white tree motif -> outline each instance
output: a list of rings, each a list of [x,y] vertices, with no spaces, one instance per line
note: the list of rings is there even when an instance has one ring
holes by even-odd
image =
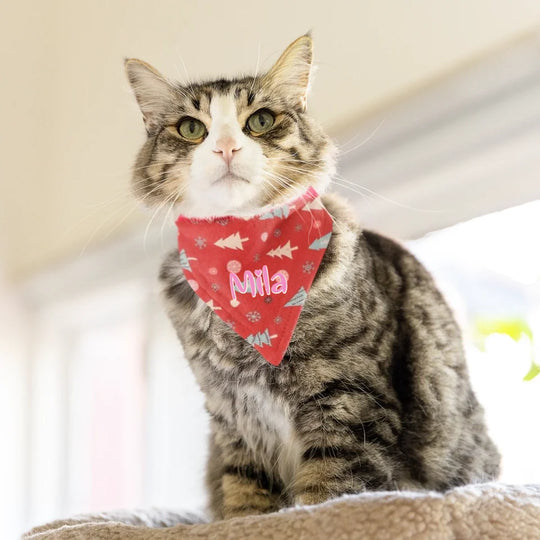
[[[272,250],[267,253],[268,256],[281,258],[284,257],[291,259],[293,258],[292,252],[299,249],[295,246],[291,247],[289,240],[287,243]]]
[[[243,242],[249,241],[249,238],[241,238],[240,234],[241,233],[237,232],[225,238],[221,238],[215,242],[215,245],[223,249],[227,248],[235,250],[240,249],[238,250],[243,250]]]

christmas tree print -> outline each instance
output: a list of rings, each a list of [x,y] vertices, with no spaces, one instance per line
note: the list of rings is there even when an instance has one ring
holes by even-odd
[[[305,302],[307,297],[307,293],[303,287],[301,287],[295,295],[286,303],[284,307],[288,307],[303,306]]]
[[[180,256],[180,264],[181,268],[187,270],[191,272],[192,270],[186,253],[184,249],[182,249],[179,254]]]
[[[238,250],[243,250],[243,242],[249,241],[249,238],[241,238],[240,234],[241,233],[237,232],[225,238],[221,238],[215,242],[215,245],[223,249],[227,248],[235,250],[240,249]]]
[[[302,209],[304,211],[321,210],[325,208],[322,204],[321,200],[318,198],[315,199],[307,203]]]
[[[245,340],[251,345],[256,345],[261,347],[265,345],[272,346],[271,339],[278,337],[275,335],[269,336],[269,330],[267,329],[263,332],[257,332],[259,333],[249,335]]]
[[[259,219],[262,220],[271,219],[275,217],[280,218],[287,218],[289,214],[290,210],[289,206],[285,205],[274,209],[260,216]]]
[[[313,250],[317,250],[326,249],[330,241],[331,236],[331,232],[315,240],[309,247],[309,249]]]
[[[287,243],[272,250],[266,254],[272,258],[277,256],[280,260],[283,256],[291,259],[293,258],[292,252],[299,248],[295,246],[291,247],[289,240]]]

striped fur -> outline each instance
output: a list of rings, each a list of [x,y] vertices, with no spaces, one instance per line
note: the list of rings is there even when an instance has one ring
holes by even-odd
[[[201,302],[184,279],[176,250],[163,263],[160,275],[168,312],[198,382],[206,397],[206,406],[212,423],[207,475],[211,509],[215,518],[270,512],[295,503],[313,504],[341,494],[384,489],[445,489],[470,482],[496,478],[500,456],[486,433],[482,410],[470,386],[460,332],[449,309],[424,267],[396,242],[358,227],[344,203],[334,196],[326,195],[323,201],[334,219],[334,231],[282,364],[274,368]],[[309,184],[325,187],[332,169],[332,144],[304,112],[306,82],[286,86],[288,95],[270,91],[266,76],[228,81],[223,80],[177,88],[177,109],[160,109],[139,99],[150,135],[138,158],[135,181],[142,180],[146,192],[160,202],[190,179],[189,166],[181,176],[173,160],[188,160],[193,148],[170,138],[163,127],[185,113],[207,115],[213,99],[220,95],[236,101],[239,126],[244,126],[246,115],[264,105],[281,114],[274,130],[256,139],[265,156],[291,180],[288,186],[276,185],[261,191],[254,207],[277,202]],[[280,77],[287,77],[287,63],[298,71],[309,59],[304,37],[295,62],[277,64]]]

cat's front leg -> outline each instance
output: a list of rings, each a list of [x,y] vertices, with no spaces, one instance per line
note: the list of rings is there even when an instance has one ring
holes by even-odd
[[[225,519],[247,515],[267,513],[277,511],[280,506],[280,489],[265,472],[261,465],[256,463],[242,438],[234,431],[221,426],[214,434],[216,444],[219,448],[219,458],[222,462],[221,469],[221,490],[222,494],[221,509],[221,515]]]
[[[366,484],[352,473],[352,462],[345,456],[325,450],[321,450],[320,455],[316,456],[305,457],[301,463],[294,484],[294,504],[299,505],[309,505],[318,504],[346,493],[357,493],[366,490]]]
[[[390,451],[397,444],[396,435],[383,411],[376,412],[378,420],[360,420],[361,416],[351,415],[351,412],[361,410],[361,396],[344,395],[322,402],[317,399],[309,401],[302,408],[298,422],[301,445],[303,453],[294,481],[294,503],[300,505],[317,504],[341,495],[371,490],[395,489],[397,484],[396,479],[399,475],[400,465]],[[373,418],[373,411],[365,411],[365,417]]]

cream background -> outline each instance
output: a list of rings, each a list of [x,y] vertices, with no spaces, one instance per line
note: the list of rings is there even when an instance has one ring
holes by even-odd
[[[77,257],[86,245],[90,249],[144,224],[149,218],[131,200],[128,189],[129,167],[145,133],[122,70],[123,56],[140,56],[171,77],[185,78],[183,63],[192,79],[255,70],[259,49],[261,66],[267,68],[289,42],[310,28],[314,34],[318,70],[310,108],[335,136],[358,120],[471,61],[525,35],[540,25],[540,2],[536,0],[432,0],[340,1],[324,2],[275,0],[271,3],[242,0],[231,2],[164,0],[157,2],[126,0],[84,2],[69,0],[4,2],[0,8],[0,53],[2,69],[0,100],[0,262],[10,279],[21,279],[62,260]]]

